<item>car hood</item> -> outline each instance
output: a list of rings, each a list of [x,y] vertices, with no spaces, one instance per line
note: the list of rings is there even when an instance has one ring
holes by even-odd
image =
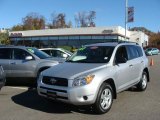
[[[43,72],[43,75],[46,76],[57,77],[70,79],[74,79],[74,78],[79,76],[88,74],[96,71],[97,70],[101,69],[107,66],[105,65],[107,64],[100,64],[84,63],[75,63],[63,62],[65,63],[59,64],[48,69]]]
[[[62,58],[58,58],[50,57],[52,58],[47,58],[47,60],[59,61],[57,62],[62,63],[66,61],[66,60]]]

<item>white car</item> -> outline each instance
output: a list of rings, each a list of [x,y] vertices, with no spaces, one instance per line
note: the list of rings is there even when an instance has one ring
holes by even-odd
[[[71,52],[66,50],[62,48],[41,48],[43,49],[38,49],[48,54],[54,58],[61,58],[65,59],[72,55],[72,53]]]

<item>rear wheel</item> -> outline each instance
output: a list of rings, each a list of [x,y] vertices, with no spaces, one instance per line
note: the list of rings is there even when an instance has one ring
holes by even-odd
[[[148,81],[147,74],[145,71],[143,71],[142,76],[140,81],[137,85],[137,89],[140,91],[145,91],[146,90]]]
[[[109,111],[112,105],[113,99],[113,92],[112,88],[109,84],[106,83],[102,84],[102,85],[100,89],[95,103],[94,102],[94,106],[93,106],[96,113],[101,114],[105,113]]]

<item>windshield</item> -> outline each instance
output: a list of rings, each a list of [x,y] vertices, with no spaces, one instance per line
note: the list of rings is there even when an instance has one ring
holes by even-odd
[[[146,51],[151,51],[152,49],[153,48],[150,48],[146,49]]]
[[[27,48],[27,50],[31,53],[35,55],[41,59],[44,59],[52,57],[42,51],[39,50],[35,48]]]
[[[66,62],[71,62],[86,63],[105,63],[109,62],[111,56],[114,49],[114,47],[112,46],[87,46],[89,47],[84,47],[77,50],[78,51],[74,53]]]
[[[73,53],[69,51],[64,49],[64,51],[70,55],[74,54]]]

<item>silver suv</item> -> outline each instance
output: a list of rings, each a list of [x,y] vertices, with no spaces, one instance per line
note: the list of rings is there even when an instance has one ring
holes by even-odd
[[[138,45],[134,43],[101,43],[95,44],[85,46],[81,48],[76,52],[64,63],[58,65],[53,68],[49,68],[41,73],[38,80],[38,94],[45,97],[69,103],[76,105],[91,105],[98,114],[106,113],[111,107],[114,98],[115,100],[118,93],[127,89],[133,86],[136,86],[138,90],[143,91],[147,88],[147,83],[149,79],[148,60],[142,48]]]
[[[35,48],[30,47],[18,46],[0,46],[0,64],[2,65],[6,75],[6,78],[27,78],[25,79],[32,78],[36,78],[39,73],[44,70],[50,67],[58,64],[59,62],[53,60],[50,58],[52,57],[47,54]]]
[[[0,91],[1,89],[5,84],[6,79],[5,78],[5,74],[2,66],[0,64]]]

